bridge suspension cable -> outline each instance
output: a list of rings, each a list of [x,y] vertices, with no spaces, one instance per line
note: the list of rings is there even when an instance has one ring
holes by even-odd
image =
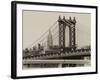
[[[57,24],[57,21],[54,22],[53,25],[52,25],[48,28],[48,30],[42,34],[38,39],[36,39],[36,41],[35,41],[26,48],[31,48],[36,45],[36,44],[39,43],[39,42],[42,43],[43,42],[43,43],[46,43],[47,38],[49,30],[54,34],[55,30],[57,29],[57,25],[56,24]],[[55,25],[56,25],[56,26]],[[44,41],[44,42],[43,41]]]

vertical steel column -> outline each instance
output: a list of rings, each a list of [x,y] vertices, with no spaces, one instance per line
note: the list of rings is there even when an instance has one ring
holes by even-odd
[[[75,52],[76,48],[76,36],[75,27],[75,23],[73,26],[73,49]]]
[[[66,26],[60,17],[59,15],[59,21],[58,19],[59,27],[59,46],[61,50],[61,52],[64,52],[65,44],[65,26]]]
[[[75,25],[76,27],[76,20],[74,16],[73,23],[73,37],[72,35],[73,39],[73,49],[75,52],[76,48],[76,30]]]
[[[70,34],[69,33],[70,39],[69,38],[70,41],[70,45],[69,45],[72,51],[75,51],[76,47],[76,39],[75,26],[76,23],[75,16],[73,20],[72,21],[70,17],[71,24],[72,23],[70,27],[69,28],[69,32]]]
[[[72,38],[71,34],[72,36],[71,27],[70,25],[69,28],[69,46],[71,49],[72,45],[72,39],[70,38]]]
[[[74,25],[71,25],[70,29],[71,27],[71,32],[70,30],[71,34],[71,36],[70,34],[71,38],[71,50],[74,51],[75,47],[75,29]]]

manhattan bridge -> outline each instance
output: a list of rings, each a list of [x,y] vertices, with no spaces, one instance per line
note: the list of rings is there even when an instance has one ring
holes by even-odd
[[[89,63],[90,65],[90,61],[91,53],[90,55],[91,49],[89,44],[88,46],[81,48],[77,48],[78,44],[76,44],[76,37],[77,39],[76,34],[77,33],[76,30],[77,25],[76,27],[77,19],[76,21],[75,17],[69,17],[67,20],[64,15],[62,19],[61,16],[59,16],[57,22],[56,20],[52,26],[50,26],[50,27],[43,35],[32,44],[30,48],[25,48],[27,49],[23,50],[23,65],[25,65],[29,67],[31,66],[32,67],[60,67],[58,66],[63,67],[69,66],[74,67],[78,65],[82,66],[83,65],[86,63],[87,64]],[[66,31],[68,31],[68,32],[67,36],[66,35]],[[66,47],[66,42],[68,42],[68,44]],[[88,60],[84,59],[87,58],[88,58]],[[66,41],[66,36],[67,38],[67,39]],[[69,30],[66,30],[67,29]]]

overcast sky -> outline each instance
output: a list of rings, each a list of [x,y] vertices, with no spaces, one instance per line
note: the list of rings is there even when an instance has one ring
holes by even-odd
[[[31,46],[33,42],[34,42],[40,37],[41,37],[42,34],[47,31],[52,24],[54,24],[54,22],[58,20],[59,14],[62,18],[64,16],[67,18],[65,19],[69,18],[70,15],[72,18],[75,17],[77,22],[76,25],[76,44],[81,47],[82,46],[89,45],[91,40],[90,34],[91,32],[90,33],[91,29],[91,14],[81,13],[69,13],[65,12],[67,13],[63,12],[53,12],[37,11],[25,11],[27,10],[23,11],[23,49],[24,49]],[[68,28],[66,28],[66,45],[68,45],[68,37],[67,32],[68,34]]]

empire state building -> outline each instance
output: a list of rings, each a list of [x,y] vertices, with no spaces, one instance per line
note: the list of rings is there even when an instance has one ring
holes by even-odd
[[[53,41],[51,31],[49,29],[49,31],[47,42],[47,46],[49,50],[53,45]]]

